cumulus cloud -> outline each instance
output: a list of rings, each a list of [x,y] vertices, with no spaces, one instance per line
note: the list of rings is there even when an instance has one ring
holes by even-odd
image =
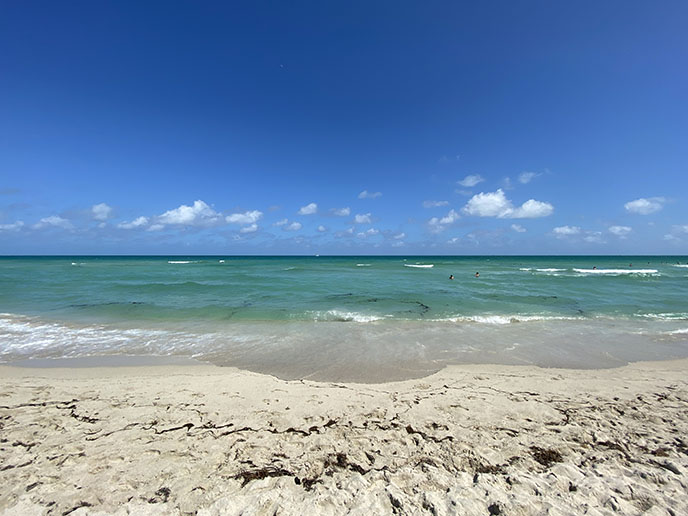
[[[336,216],[349,216],[350,214],[350,208],[348,207],[337,209],[335,209],[331,212]]]
[[[522,233],[527,231],[525,228],[518,224],[512,224],[511,227],[512,230],[519,233]]]
[[[54,215],[49,217],[43,218],[37,223],[33,225],[33,229],[42,229],[46,228],[55,227],[65,229],[73,229],[72,223],[68,220],[59,216]]]
[[[621,238],[626,238],[628,234],[632,231],[632,228],[627,226],[612,226],[608,228],[609,232]]]
[[[379,234],[379,230],[378,230],[374,228],[371,228],[367,230],[368,231],[358,233],[357,236],[361,238],[365,238],[369,236],[373,236]]]
[[[141,216],[129,222],[124,222],[117,225],[118,228],[123,229],[133,229],[138,228],[144,226],[148,224],[148,218],[144,216]]]
[[[605,243],[601,232],[595,232],[589,231],[583,239],[587,242],[590,243],[598,243],[600,244]]]
[[[162,224],[153,224],[145,231],[148,231],[153,232],[162,230],[165,226]]]
[[[274,223],[273,225],[279,227],[283,226],[287,224],[288,224],[288,219],[284,218]]]
[[[111,215],[113,209],[105,203],[100,203],[92,206],[91,211],[92,215],[95,220],[104,221],[108,219]]]
[[[365,214],[356,214],[354,218],[355,223],[358,224],[368,224],[372,223],[371,220],[371,213],[367,213]]]
[[[214,224],[221,220],[221,216],[205,203],[201,200],[196,200],[192,206],[182,205],[175,209],[167,211],[157,218],[158,224],[169,225],[202,226],[206,226]]]
[[[403,232],[397,234],[392,236],[393,239],[398,240],[402,239],[406,237],[406,234]]]
[[[322,233],[328,231],[328,230],[325,226],[321,225],[320,224],[317,228],[317,231]]]
[[[558,227],[555,227],[553,230],[554,235],[560,238],[569,236],[578,235],[581,233],[581,228],[576,226],[562,226]]]
[[[283,231],[297,231],[301,229],[302,228],[302,224],[298,222],[292,222],[291,224],[287,224],[282,226]]]
[[[251,233],[255,232],[259,229],[257,224],[256,223],[252,223],[252,224],[243,227],[238,231],[241,233]]]
[[[241,224],[254,224],[263,217],[263,212],[256,210],[252,211],[247,211],[243,213],[237,213],[231,214],[225,217],[226,223]]]
[[[457,181],[457,184],[467,188],[470,188],[486,180],[481,176],[476,174],[474,175],[470,175],[466,176],[463,180]]]
[[[450,203],[447,201],[441,201],[427,200],[422,202],[424,203],[422,204],[424,208],[430,208],[447,206]]]
[[[688,225],[676,225],[672,227],[675,231],[683,233],[688,233]]]
[[[522,172],[518,177],[518,181],[523,184],[527,184],[535,178],[539,176],[540,174],[533,172]]]
[[[667,200],[663,197],[654,197],[652,198],[641,198],[628,202],[624,204],[625,209],[629,212],[643,215],[647,215],[658,211],[662,209],[663,205]]]
[[[440,218],[436,217],[431,218],[428,222],[429,228],[432,233],[439,233],[444,230],[446,225],[452,224],[460,219],[460,215],[452,208],[445,216]]]
[[[380,192],[370,192],[366,190],[365,190],[360,193],[359,192],[358,198],[361,199],[367,199],[365,198],[374,199],[379,197],[383,194]]]
[[[317,213],[318,207],[316,203],[311,203],[307,205],[302,207],[298,210],[298,214],[301,215],[311,215]]]
[[[498,189],[496,192],[480,193],[473,196],[463,208],[463,212],[469,215],[485,217],[510,218],[536,218],[548,216],[553,213],[554,208],[550,203],[538,201],[531,199],[522,204],[520,207],[514,207],[511,201],[507,199],[502,189]]]
[[[18,231],[24,226],[24,222],[22,221],[16,221],[16,222],[9,224],[0,224],[0,231]]]

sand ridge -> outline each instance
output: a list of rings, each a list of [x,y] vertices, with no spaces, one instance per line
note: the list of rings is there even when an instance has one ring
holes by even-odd
[[[384,384],[353,384],[289,381],[229,368],[161,366],[148,368],[28,369],[0,367],[0,513],[8,515],[191,514],[206,516],[225,514],[468,514],[483,515],[638,514],[679,516],[688,510],[688,359],[668,362],[640,363],[617,369],[580,371],[513,366],[451,366],[427,378]]]

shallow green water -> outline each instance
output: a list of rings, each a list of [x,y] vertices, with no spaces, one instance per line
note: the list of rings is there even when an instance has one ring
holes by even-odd
[[[683,355],[688,331],[688,257],[177,257],[0,257],[0,359],[5,361],[20,358],[101,354],[182,354],[226,364],[295,363],[322,354],[318,371],[333,357],[368,363],[372,352],[380,362],[399,360],[407,364],[437,364],[455,361],[488,361],[583,366],[607,365],[638,358],[664,358]],[[566,349],[566,342],[585,341],[592,357]],[[610,340],[622,339],[622,353],[610,354]],[[543,354],[548,345],[555,351]]]

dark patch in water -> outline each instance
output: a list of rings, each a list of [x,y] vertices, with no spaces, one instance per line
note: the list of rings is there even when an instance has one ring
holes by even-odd
[[[414,304],[418,305],[418,307],[417,311],[409,311],[413,313],[418,313],[422,316],[424,316],[430,309],[430,307],[419,301],[400,301],[403,303],[410,304]]]
[[[83,308],[103,306],[122,305],[141,305],[146,304],[143,302],[131,301],[133,302],[118,302],[96,303],[74,304],[68,305],[68,307],[75,308]]]

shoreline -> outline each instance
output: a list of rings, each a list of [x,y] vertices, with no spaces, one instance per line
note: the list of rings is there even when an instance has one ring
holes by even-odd
[[[60,368],[29,368],[0,366],[1,484],[7,486],[0,496],[0,515],[74,514],[212,515],[248,513],[391,514],[613,514],[679,515],[688,507],[688,374],[688,359],[638,363],[612,369],[582,370],[496,365],[451,365],[425,378],[374,384],[283,380],[263,374],[210,365]]]

